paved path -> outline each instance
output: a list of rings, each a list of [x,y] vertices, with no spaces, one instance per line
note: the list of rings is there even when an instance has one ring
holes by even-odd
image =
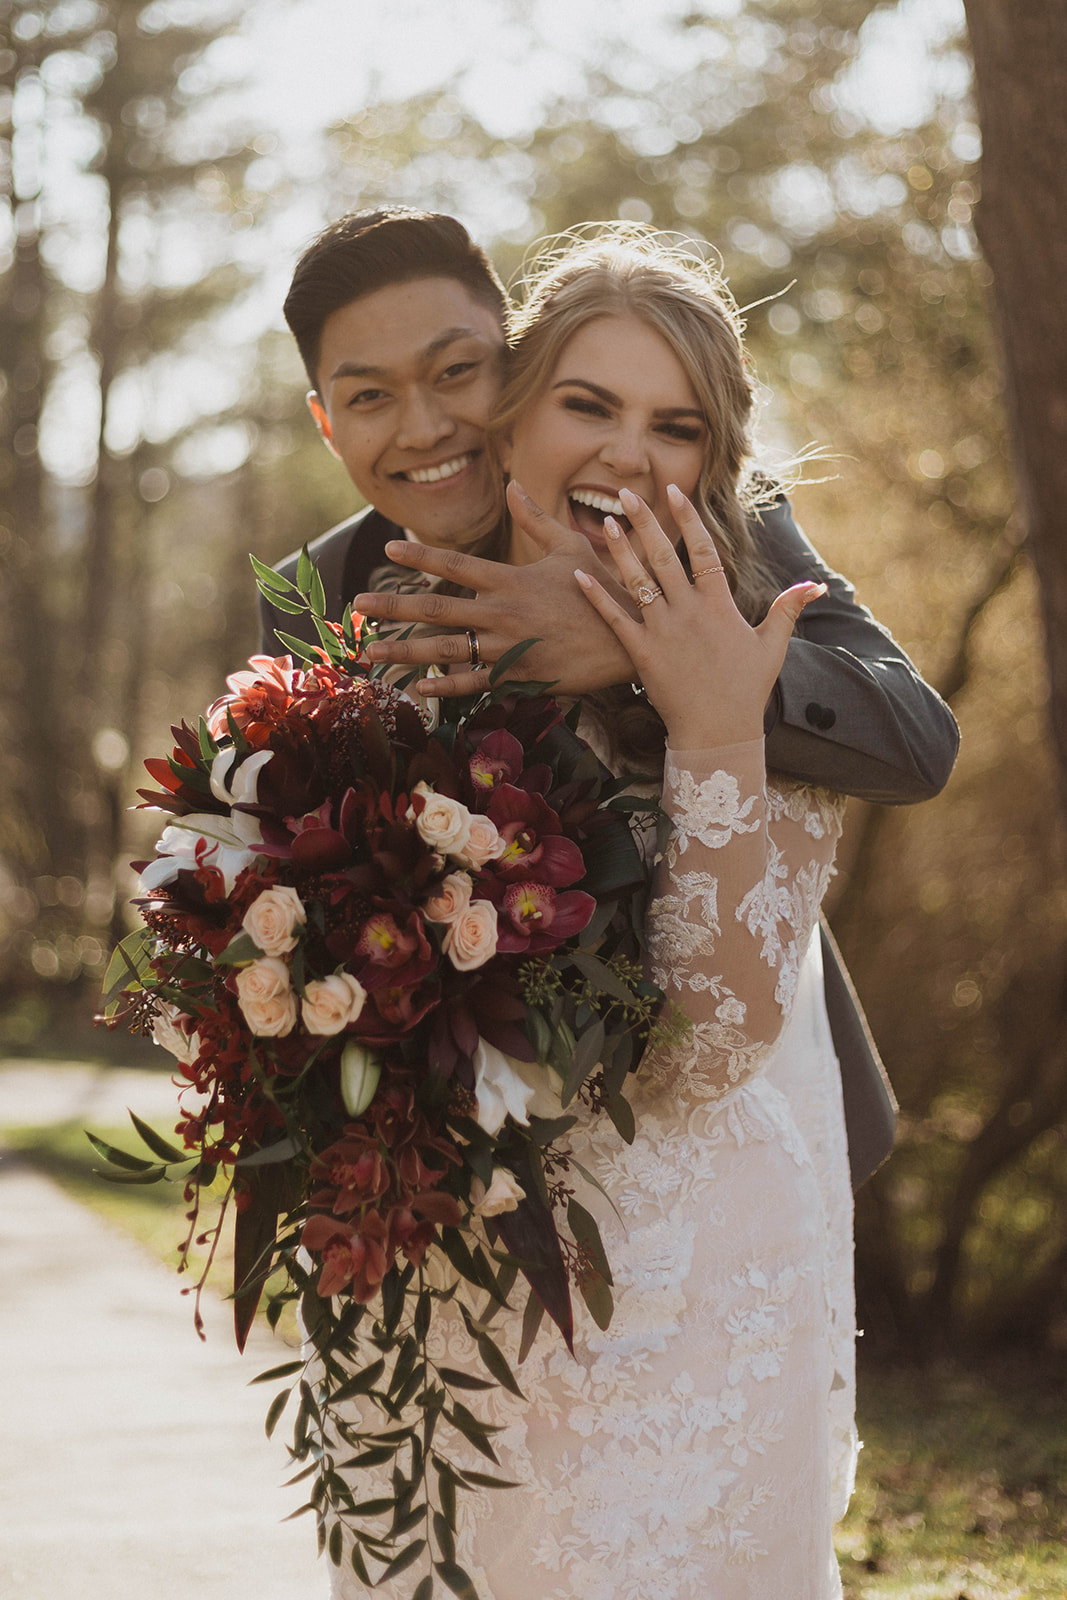
[[[255,1334],[243,1359],[233,1347],[229,1308],[217,1300],[205,1307],[209,1341],[201,1345],[192,1327],[189,1299],[181,1297],[173,1274],[17,1158],[7,1157],[0,1170],[0,1600],[326,1600],[326,1565],[316,1562],[313,1521],[280,1522],[300,1501],[299,1489],[280,1490],[287,1464],[283,1445],[265,1440],[262,1423],[272,1386],[247,1388],[248,1378],[286,1356],[266,1331]],[[129,1103],[150,1120],[174,1101],[165,1076],[78,1067],[0,1063],[0,1142],[3,1127],[85,1116],[100,1121]]]

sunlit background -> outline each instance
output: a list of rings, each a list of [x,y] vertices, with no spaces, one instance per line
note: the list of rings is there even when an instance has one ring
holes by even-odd
[[[118,1048],[84,1033],[110,940],[127,926],[128,860],[148,852],[156,824],[131,810],[142,756],[165,750],[170,721],[197,713],[257,642],[247,551],[274,561],[356,508],[351,485],[315,439],[280,307],[296,255],[323,222],[350,208],[393,200],[456,212],[511,275],[534,238],[589,218],[618,216],[691,231],[717,247],[748,321],[772,461],[817,445],[829,456],[793,494],[806,531],[951,700],[965,734],[960,764],[945,796],[920,808],[878,810],[855,804],[830,913],[904,1107],[902,1148],[859,1207],[859,1286],[870,1346],[911,1357],[944,1348],[1067,1345],[1067,1209],[1062,1122],[1046,1089],[1045,1035],[1066,898],[1054,861],[1050,768],[1042,745],[1044,682],[1031,576],[1022,561],[984,265],[972,229],[980,148],[960,0],[614,0],[254,0],[8,2],[11,47],[0,53],[13,163],[0,223],[5,430],[2,464],[4,824],[0,840],[0,1048],[10,1054]]]

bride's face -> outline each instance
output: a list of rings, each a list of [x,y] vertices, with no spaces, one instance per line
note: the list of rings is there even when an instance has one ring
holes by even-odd
[[[690,497],[697,487],[707,448],[708,426],[685,368],[661,334],[635,315],[611,315],[589,321],[567,341],[546,386],[517,421],[511,439],[500,449],[505,468],[547,513],[584,534],[599,549],[605,549],[604,515],[613,514],[629,530],[618,496],[623,487],[642,496],[672,540],[679,538],[665,494],[671,482]],[[542,554],[520,529],[515,529],[510,560],[521,565]]]

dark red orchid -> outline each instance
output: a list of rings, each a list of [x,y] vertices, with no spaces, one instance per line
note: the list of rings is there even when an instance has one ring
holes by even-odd
[[[552,949],[587,926],[596,908],[596,898],[581,891],[572,890],[559,894],[550,885],[533,880],[503,886],[498,903],[498,954],[519,952],[530,953]]]
[[[505,783],[494,793],[487,812],[506,842],[504,852],[493,864],[493,871],[506,881],[536,879],[557,889],[577,881],[586,874],[584,861],[578,845],[563,836],[559,818],[541,795],[529,793]]]

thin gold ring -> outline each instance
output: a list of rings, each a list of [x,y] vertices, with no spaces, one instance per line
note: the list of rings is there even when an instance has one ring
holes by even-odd
[[[482,665],[477,634],[475,629],[469,628],[465,630],[469,651],[469,665],[471,669],[476,671],[480,669]]]
[[[662,597],[664,591],[660,587],[641,584],[636,592],[635,599],[639,607],[643,608],[649,605],[657,598]]]
[[[721,563],[716,565],[693,572],[692,575],[694,581],[700,577],[714,573],[724,573],[724,567]]]

